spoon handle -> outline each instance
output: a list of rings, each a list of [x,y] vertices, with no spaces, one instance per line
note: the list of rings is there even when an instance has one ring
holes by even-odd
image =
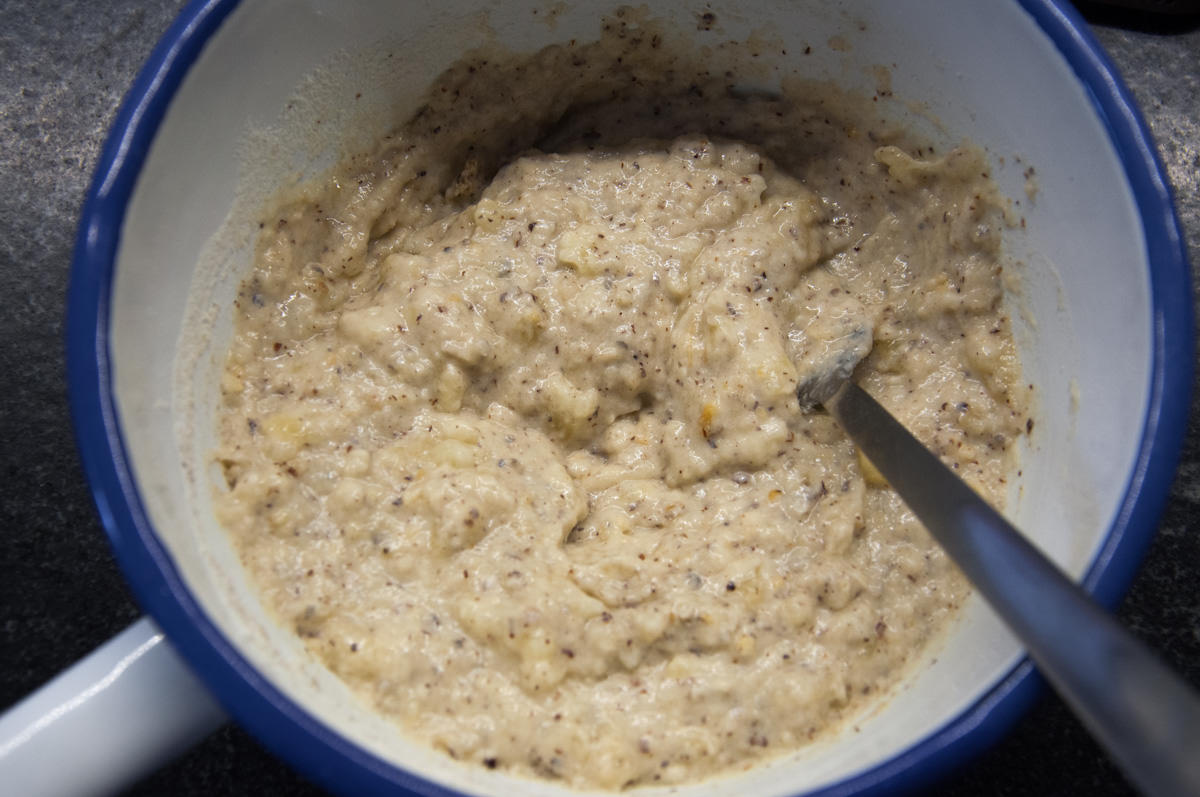
[[[1045,676],[1140,791],[1154,797],[1194,797],[1200,794],[1200,697],[1054,565],[908,431],[869,394],[848,381],[824,405],[1020,639]]]

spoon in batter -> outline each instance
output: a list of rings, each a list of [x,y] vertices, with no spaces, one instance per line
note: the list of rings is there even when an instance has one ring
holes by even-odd
[[[1154,797],[1200,796],[1200,697],[1030,543],[908,431],[868,393],[849,380],[853,369],[870,349],[871,333],[865,330],[866,346],[861,335],[848,335],[841,349],[829,347],[797,392],[802,406],[824,405],[1019,638],[1046,677],[1138,789]]]

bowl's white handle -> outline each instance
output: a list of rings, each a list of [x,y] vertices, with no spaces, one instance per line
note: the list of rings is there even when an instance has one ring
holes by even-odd
[[[147,618],[141,619],[0,716],[0,781],[3,793],[35,797],[109,795],[157,768],[216,729],[227,719],[224,713],[167,642],[161,631]]]

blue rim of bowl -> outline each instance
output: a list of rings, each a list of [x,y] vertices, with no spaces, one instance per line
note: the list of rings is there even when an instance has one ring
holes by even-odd
[[[382,760],[326,727],[269,683],[221,633],[188,590],[145,513],[126,451],[116,411],[108,337],[111,297],[120,232],[137,179],[159,125],[187,71],[240,0],[192,0],[163,36],[125,98],[102,153],[81,215],[67,298],[66,342],[70,404],[77,442],[96,506],[118,561],[138,598],[193,669],[237,721],[298,770],[329,789],[348,794],[408,791],[430,795],[458,795],[453,791]],[[1156,530],[1180,454],[1190,402],[1194,350],[1190,273],[1169,186],[1148,130],[1127,88],[1079,15],[1068,4],[1051,0],[1017,0],[1062,54],[1088,92],[1125,169],[1145,233],[1150,274],[1153,332],[1150,396],[1137,460],[1112,528],[1082,582],[1101,604],[1113,607],[1129,585]],[[947,773],[998,739],[1025,712],[1042,686],[1030,661],[1024,658],[967,710],[889,761],[811,793],[823,797],[888,794],[915,789]]]

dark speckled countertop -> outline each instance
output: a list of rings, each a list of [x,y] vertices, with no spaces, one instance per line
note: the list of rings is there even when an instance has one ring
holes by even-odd
[[[182,0],[110,0],[106,2],[0,0],[0,296],[6,297],[0,314],[0,711],[136,619],[140,614],[118,572],[85,486],[70,430],[65,392],[62,335],[64,296],[78,212],[103,138],[122,97],[151,48],[183,4]],[[1164,24],[1089,9],[1096,34],[1118,66],[1146,115],[1175,189],[1192,262],[1200,262],[1200,31],[1195,20]],[[1120,610],[1120,618],[1193,683],[1200,686],[1200,406],[1194,402],[1181,465],[1157,539]],[[1000,795],[1126,795],[1133,792],[1056,697],[1047,693],[1005,740],[927,792],[945,797]],[[239,729],[229,726],[130,791],[132,795],[320,794]]]

